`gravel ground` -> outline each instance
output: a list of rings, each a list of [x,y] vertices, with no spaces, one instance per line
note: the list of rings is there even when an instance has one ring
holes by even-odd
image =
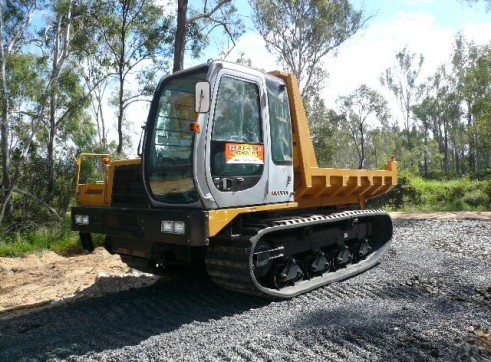
[[[168,277],[149,287],[64,303],[26,315],[0,321],[0,361],[68,360],[73,361],[153,361],[157,360],[200,361],[355,361],[359,360],[382,361],[392,360],[409,361],[491,361],[491,220],[412,220],[396,219],[392,246],[380,265],[363,274],[341,283],[336,283],[288,301],[272,302],[228,292],[213,285],[206,277],[194,274]]]

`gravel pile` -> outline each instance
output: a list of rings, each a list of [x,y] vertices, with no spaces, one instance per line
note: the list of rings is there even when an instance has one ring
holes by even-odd
[[[363,274],[340,283],[335,283],[289,301],[272,302],[228,292],[216,287],[205,277],[195,274],[167,278],[149,287],[112,294],[102,297],[76,301],[13,319],[0,321],[0,360],[138,361],[172,360],[197,361],[323,361],[327,360],[346,361],[360,360],[379,361],[491,361],[491,220],[412,220],[396,219],[392,246],[380,265]]]

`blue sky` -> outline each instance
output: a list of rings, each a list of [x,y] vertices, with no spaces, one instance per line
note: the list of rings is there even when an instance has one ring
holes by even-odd
[[[376,14],[374,21],[388,18],[399,12],[404,12],[421,11],[432,15],[437,23],[445,27],[448,27],[458,31],[470,22],[489,22],[491,18],[491,13],[486,13],[484,1],[470,6],[462,0],[395,0],[391,1],[383,0],[367,0],[363,1],[357,0],[353,2],[354,6],[358,8],[361,6],[369,13]]]
[[[390,95],[379,85],[379,75],[387,68],[395,63],[395,53],[407,46],[411,52],[424,54],[425,60],[422,71],[422,78],[431,75],[438,66],[449,61],[455,35],[460,31],[469,39],[481,44],[491,41],[491,12],[487,12],[483,2],[470,6],[462,0],[353,0],[354,8],[364,8],[367,14],[373,15],[366,27],[341,46],[337,55],[326,58],[324,64],[330,75],[325,85],[322,95],[329,105],[334,107],[336,97],[350,93],[364,83],[378,90],[390,99]],[[255,67],[267,71],[279,68],[275,58],[267,52],[262,38],[255,33],[250,18],[250,9],[247,0],[238,0],[236,3],[240,13],[244,18],[247,30],[226,60],[235,61],[241,52],[251,59]],[[193,65],[204,61],[209,58],[219,58],[217,47],[212,45],[202,59],[196,60],[187,59],[187,65]]]

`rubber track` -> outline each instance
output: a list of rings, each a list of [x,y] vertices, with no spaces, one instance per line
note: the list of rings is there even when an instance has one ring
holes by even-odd
[[[316,225],[325,225],[358,218],[371,217],[391,218],[386,212],[378,210],[358,210],[324,215],[315,215],[302,218],[275,221],[272,226],[262,229],[254,236],[240,236],[232,238],[217,237],[210,242],[205,259],[207,271],[213,282],[227,289],[246,294],[275,299],[288,299],[330,283],[346,279],[362,272],[376,265],[388,249],[393,230],[389,230],[389,236],[386,242],[364,260],[334,272],[325,273],[321,276],[299,282],[292,286],[277,290],[267,288],[259,284],[253,273],[253,252],[258,241],[266,235],[278,231],[301,228]]]

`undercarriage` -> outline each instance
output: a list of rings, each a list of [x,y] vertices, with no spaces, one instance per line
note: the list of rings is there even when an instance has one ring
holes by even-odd
[[[389,215],[382,211],[356,211],[336,212],[328,215],[314,215],[270,221],[265,225],[259,226],[249,225],[243,228],[244,233],[237,235],[215,237],[210,241],[205,260],[208,273],[214,282],[223,287],[243,293],[278,299],[290,298],[330,283],[346,279],[375,266],[388,248],[392,235],[392,223]]]

